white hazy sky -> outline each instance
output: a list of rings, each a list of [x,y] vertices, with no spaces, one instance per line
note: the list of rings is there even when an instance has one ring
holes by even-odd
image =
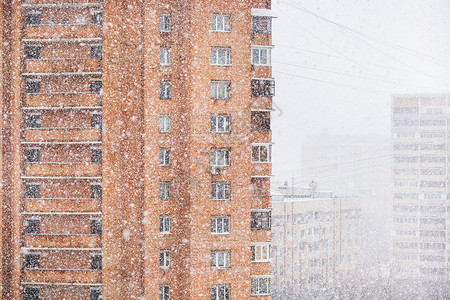
[[[275,143],[273,160],[274,174],[300,169],[300,145],[307,141],[307,136],[332,135],[361,135],[376,134],[384,136],[390,136],[390,108],[391,94],[418,93],[450,93],[450,0],[272,0],[272,8],[279,18],[274,20],[273,41],[275,48],[273,54],[273,68],[276,86],[275,106],[281,110],[273,113],[273,139]]]

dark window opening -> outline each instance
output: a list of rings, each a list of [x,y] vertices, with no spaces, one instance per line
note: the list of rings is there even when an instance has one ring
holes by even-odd
[[[97,149],[93,148],[95,149],[91,149],[91,162],[94,163],[101,163],[102,161],[102,149]]]
[[[261,79],[252,79],[251,82],[251,89],[252,97],[257,97],[262,96],[271,97],[275,95],[275,81],[273,80]]]
[[[27,219],[25,222],[25,234],[30,235],[40,234],[40,220],[38,219]]]
[[[28,25],[35,26],[40,25],[41,21],[41,14],[35,13],[31,14],[27,14],[26,17],[26,25]]]
[[[102,186],[97,184],[92,184],[91,187],[91,198],[96,199],[101,199],[102,197]]]
[[[39,287],[25,287],[24,292],[24,300],[39,300]]]
[[[98,80],[92,80],[91,83],[91,92],[94,93],[100,93],[102,88],[102,81]]]
[[[36,148],[33,148],[29,149],[25,149],[25,154],[26,162],[33,163],[40,162],[40,149]]]
[[[92,24],[95,25],[102,25],[102,12],[93,12],[92,15]]]
[[[260,111],[262,112],[258,111],[256,112],[252,112],[251,114],[251,118],[252,130],[255,131],[270,131],[271,129],[271,123],[270,112]]]
[[[27,59],[40,59],[41,55],[41,47],[39,46],[26,46],[25,49],[25,54]]]
[[[92,114],[91,117],[91,127],[96,128],[100,128],[102,124],[102,118],[101,114]]]
[[[102,256],[99,254],[95,254],[91,255],[91,269],[94,270],[101,270],[102,268]]]
[[[28,198],[32,198],[37,199],[35,198],[40,198],[40,185],[38,184],[26,184],[25,189],[25,197]]]
[[[26,88],[26,93],[40,93],[41,86],[41,82],[38,80],[28,80],[30,81],[26,81],[26,85],[25,90]]]
[[[102,46],[91,46],[91,58],[96,59],[102,59]]]
[[[92,219],[91,222],[91,234],[93,234],[100,235],[102,232],[102,223],[100,219]]]
[[[39,269],[40,265],[40,254],[28,254],[26,255],[25,256],[25,268],[28,269]]]

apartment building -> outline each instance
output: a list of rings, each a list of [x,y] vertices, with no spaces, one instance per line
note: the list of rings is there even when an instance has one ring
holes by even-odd
[[[450,220],[448,214],[448,174],[449,170],[448,161],[448,131],[449,95],[403,95],[393,96],[392,101],[393,164],[394,176],[393,213],[393,252],[394,260],[393,271],[396,279],[414,283],[416,290],[418,285],[423,285],[428,291],[438,287],[448,289],[450,269],[448,267],[448,228]]]
[[[269,190],[271,169],[271,140],[270,115],[274,93],[274,81],[271,75],[271,42],[272,14],[269,0],[230,1],[222,0],[99,1],[89,0],[24,0],[2,2],[0,6],[1,100],[1,182],[2,186],[1,235],[1,299],[206,299],[217,300],[240,299],[270,299],[271,269],[269,258],[261,254],[269,251],[271,236],[271,199]]]
[[[332,192],[325,192],[313,191],[308,188],[299,188],[283,187],[277,189],[273,195],[272,252],[272,260],[274,279],[274,299],[330,299],[339,295],[341,289],[352,284],[357,280],[360,263],[360,249],[361,233],[360,229],[361,203],[358,197],[335,197]]]

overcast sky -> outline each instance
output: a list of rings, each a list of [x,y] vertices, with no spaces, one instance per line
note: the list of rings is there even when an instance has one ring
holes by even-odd
[[[308,136],[329,135],[361,135],[376,134],[384,136],[390,136],[390,108],[391,94],[418,93],[450,93],[450,0],[272,0],[272,8],[279,18],[274,20],[273,41],[275,48],[273,54],[273,68],[276,85],[275,107],[280,109],[273,113],[273,139],[275,143],[273,161],[274,173],[300,169],[300,145],[306,141]]]

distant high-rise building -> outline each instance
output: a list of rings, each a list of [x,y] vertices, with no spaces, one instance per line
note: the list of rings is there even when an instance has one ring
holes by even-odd
[[[448,157],[449,131],[450,95],[406,95],[394,96],[392,100],[393,165],[394,175],[393,216],[393,255],[394,259],[393,270],[396,279],[412,283],[417,291],[424,290],[442,289],[448,291],[450,270],[448,263],[450,259],[449,250],[449,190],[449,161]],[[418,288],[422,284],[424,289]]]
[[[274,284],[274,299],[284,300],[291,299],[330,299],[340,294],[344,286],[355,284],[350,288],[355,290],[360,264],[361,231],[360,227],[361,209],[361,204],[358,197],[338,197],[329,192],[312,191],[306,188],[297,188],[293,190],[289,186],[275,189],[273,196],[273,221],[272,226],[273,240],[271,252],[273,262]]]
[[[271,173],[271,140],[270,115],[275,82],[271,77],[272,17],[270,0],[231,1],[219,0],[98,1],[88,0],[23,0],[0,2],[0,31],[1,163],[1,299],[205,299],[218,300],[241,299],[270,299],[271,266],[269,260],[254,259],[258,247],[269,247],[271,236],[271,205],[269,177]]]

